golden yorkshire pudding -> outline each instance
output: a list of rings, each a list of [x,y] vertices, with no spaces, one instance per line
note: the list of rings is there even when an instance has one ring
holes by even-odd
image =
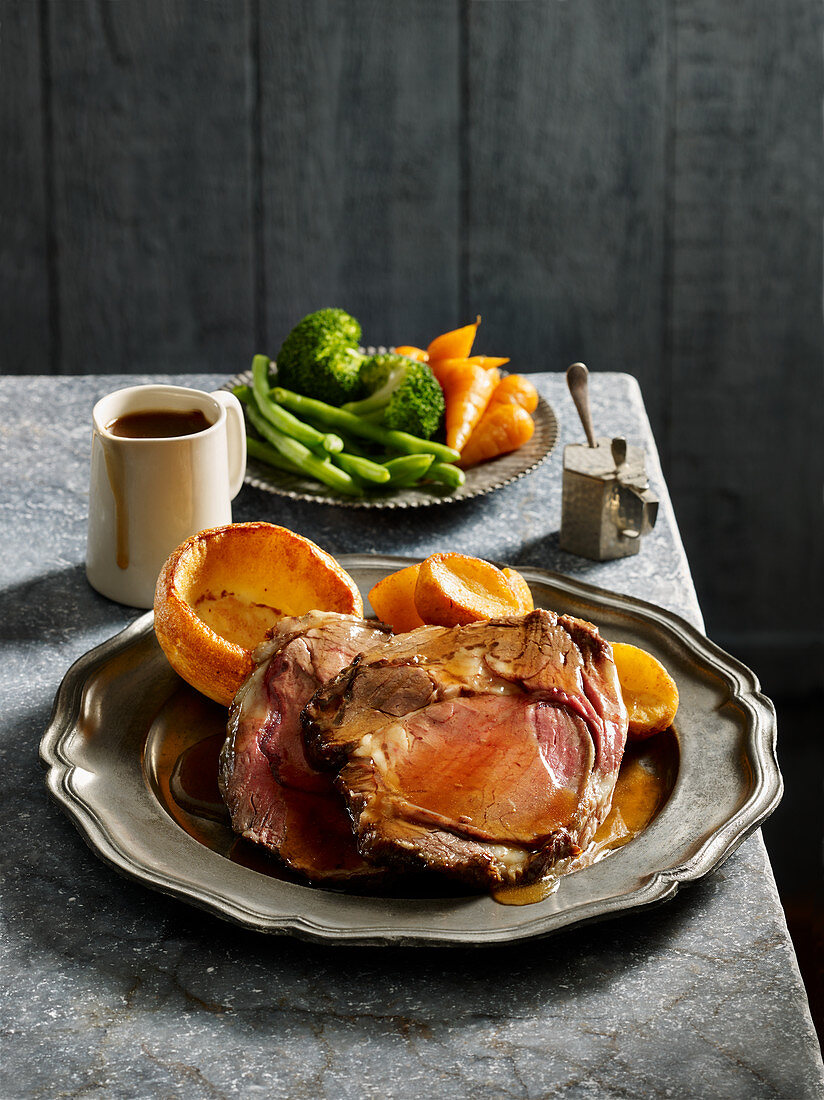
[[[202,693],[227,707],[254,667],[252,652],[265,638],[268,630],[283,616],[300,616],[314,609],[363,616],[363,603],[357,586],[332,556],[306,538],[279,526],[260,521],[206,529],[186,539],[168,558],[159,575],[154,600],[154,628],[160,645],[177,674]]]

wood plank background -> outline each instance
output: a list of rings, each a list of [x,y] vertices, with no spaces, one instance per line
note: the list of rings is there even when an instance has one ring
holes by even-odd
[[[482,313],[482,351],[509,354],[518,370],[563,370],[573,359],[638,377],[647,402],[711,635],[757,668],[769,690],[802,692],[822,687],[824,663],[822,224],[824,220],[822,0],[746,0],[720,5],[710,0],[453,0],[226,0],[1,0],[0,16],[0,373],[37,373],[242,369],[256,350],[275,352],[286,330],[309,309],[340,304],[361,318],[368,342],[417,342]]]

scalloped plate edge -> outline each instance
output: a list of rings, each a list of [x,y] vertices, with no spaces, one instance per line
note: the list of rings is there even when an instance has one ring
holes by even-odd
[[[65,811],[93,851],[118,872],[225,919],[267,933],[290,934],[316,942],[362,945],[444,945],[485,946],[550,935],[572,925],[595,922],[660,904],[675,896],[681,886],[696,881],[717,868],[759,827],[779,803],[784,789],[776,757],[775,713],[771,702],[761,693],[757,676],[676,614],[639,599],[603,590],[581,581],[531,567],[519,567],[528,581],[530,576],[572,598],[587,598],[619,613],[626,610],[655,625],[725,678],[733,701],[747,714],[748,756],[756,777],[749,797],[699,849],[672,867],[650,871],[634,890],[550,913],[540,912],[540,905],[523,908],[536,911],[533,918],[479,932],[477,927],[432,928],[422,924],[399,927],[395,921],[367,926],[332,927],[304,913],[278,914],[199,884],[175,880],[158,873],[114,840],[104,824],[72,782],[79,769],[66,752],[66,743],[80,717],[84,684],[89,674],[126,646],[136,643],[152,630],[153,612],[149,612],[75,661],[65,675],[56,695],[51,718],[40,742],[40,757],[49,793]],[[396,568],[420,559],[379,555],[341,555],[339,561],[350,571],[366,566]],[[170,820],[172,828],[188,839]],[[312,887],[298,887],[313,893]]]

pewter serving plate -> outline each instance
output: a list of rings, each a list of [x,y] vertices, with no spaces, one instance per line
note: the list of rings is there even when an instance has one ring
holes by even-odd
[[[466,471],[466,480],[461,488],[454,490],[435,484],[375,492],[360,498],[354,498],[338,492],[316,481],[276,469],[248,456],[245,482],[253,487],[293,499],[360,509],[404,509],[447,504],[488,494],[532,472],[549,456],[558,438],[558,423],[554,411],[540,396],[538,406],[532,414],[536,429],[531,439],[518,450],[481,464]],[[236,376],[222,388],[231,390],[234,386],[251,383],[251,371],[246,371]],[[367,348],[370,353],[386,351],[384,348]]]
[[[485,895],[361,896],[285,881],[228,858],[231,834],[224,824],[206,824],[198,839],[176,822],[157,776],[162,769],[158,715],[179,709],[190,726],[200,721],[198,709],[213,706],[178,680],[155,641],[151,612],[77,661],[64,678],[40,749],[48,788],[95,851],[115,869],[150,886],[253,929],[339,943],[488,945],[548,935],[565,927],[639,909],[673,898],[680,887],[712,871],[767,817],[781,799],[782,783],[775,755],[775,715],[752,672],[719,649],[684,620],[663,609],[537,569],[522,568],[537,605],[594,621],[609,640],[638,643],[663,661],[679,685],[680,705],[674,728],[678,772],[669,799],[645,831],[600,862],[562,877],[558,890],[546,900],[523,906],[501,905]],[[347,554],[339,559],[365,594],[381,577],[410,563],[411,559]]]

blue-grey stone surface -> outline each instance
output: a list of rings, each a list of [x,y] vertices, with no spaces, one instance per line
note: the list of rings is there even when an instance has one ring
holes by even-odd
[[[91,591],[84,577],[91,406],[106,391],[144,381],[169,380],[211,389],[226,381],[218,376],[167,377],[0,378],[0,531],[0,616],[3,644],[0,733],[2,866],[0,1097],[307,1097],[614,1097],[799,1098],[824,1096],[824,1070],[760,832],[749,839],[720,869],[658,909],[568,931],[544,941],[482,950],[327,947],[242,930],[118,876],[95,857],[46,794],[36,753],[59,683],[73,661],[139,615]],[[234,518],[272,520],[303,533],[334,553],[370,551],[413,555],[448,549],[580,575],[590,582],[657,602],[701,625],[699,609],[637,387],[627,375],[592,376],[595,429],[648,447],[652,488],[663,498],[658,523],[637,557],[594,565],[558,550],[562,444],[583,438],[562,374],[533,376],[561,420],[560,446],[536,472],[493,495],[451,506],[407,512],[368,512],[293,502],[245,486],[235,503]]]

